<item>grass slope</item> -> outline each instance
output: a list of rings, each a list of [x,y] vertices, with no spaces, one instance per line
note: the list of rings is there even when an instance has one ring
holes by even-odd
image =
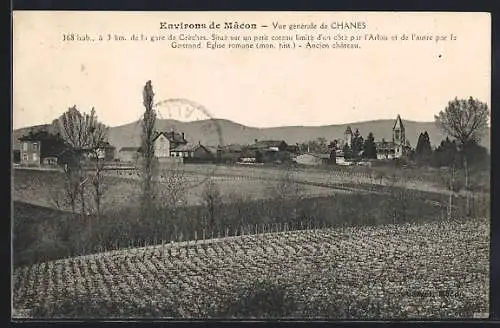
[[[13,275],[13,305],[15,313],[37,317],[84,317],[101,318],[124,317],[182,317],[187,318],[228,317],[316,317],[368,319],[381,318],[472,318],[476,312],[488,312],[489,260],[489,225],[487,220],[473,220],[420,224],[409,224],[308,231],[297,231],[244,236],[198,244],[175,244],[134,249],[55,261],[17,268]]]

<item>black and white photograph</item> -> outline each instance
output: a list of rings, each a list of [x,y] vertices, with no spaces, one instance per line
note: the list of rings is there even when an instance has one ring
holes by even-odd
[[[273,320],[488,320],[490,308],[491,17],[488,13],[413,12],[126,12],[13,11],[13,75],[11,153],[12,202],[11,285],[12,320]]]

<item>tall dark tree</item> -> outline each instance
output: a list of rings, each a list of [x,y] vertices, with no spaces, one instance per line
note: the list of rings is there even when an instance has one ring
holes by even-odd
[[[332,140],[334,141],[331,141],[328,147],[330,156],[329,160],[331,164],[336,164],[336,152],[338,148],[338,145],[337,140]]]
[[[363,148],[363,156],[368,159],[376,159],[377,157],[377,150],[375,142],[373,133],[371,132],[370,132],[367,137],[367,138],[364,143]]]
[[[446,139],[441,141],[440,145],[435,149],[433,156],[433,162],[434,166],[439,167],[450,167],[454,165],[458,167],[458,152],[458,148],[455,141],[451,141],[448,136]]]
[[[153,199],[154,195],[153,186],[153,181],[155,165],[154,146],[154,137],[156,118],[156,113],[154,109],[154,93],[151,81],[147,81],[143,90],[143,103],[145,110],[143,118],[142,143],[142,162],[143,184],[141,207],[142,213],[145,218],[149,218],[153,205]]]
[[[352,143],[352,156],[357,159],[358,157],[359,159],[359,154],[363,149],[364,142],[363,138],[360,134],[359,130],[357,128],[353,136]]]
[[[217,216],[220,215],[219,210],[223,203],[222,195],[219,187],[214,180],[210,179],[204,184],[204,187],[202,193],[202,200],[208,213],[208,220],[205,221],[204,224],[205,229],[211,228],[220,231],[222,227],[220,220],[217,220]]]
[[[363,138],[359,132],[359,131],[357,128],[352,137],[351,146],[351,154],[353,158],[357,158],[359,157],[359,153],[363,150]]]
[[[424,133],[420,133],[416,147],[414,156],[417,162],[422,165],[426,165],[431,163],[432,153],[432,148],[430,142],[430,138],[426,130]]]
[[[459,148],[463,155],[463,161],[465,169],[465,187],[467,195],[467,210],[470,211],[469,194],[469,173],[467,152],[466,148],[471,145],[478,144],[488,127],[489,111],[487,104],[471,97],[467,99],[460,99],[456,98],[448,103],[445,109],[435,116],[435,121],[440,128],[454,138],[459,141]]]
[[[353,156],[351,147],[346,143],[343,148],[344,157],[347,161],[347,159],[351,159]]]

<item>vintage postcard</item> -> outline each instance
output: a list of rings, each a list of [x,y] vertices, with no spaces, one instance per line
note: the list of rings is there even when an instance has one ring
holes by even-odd
[[[490,273],[490,189],[491,19],[488,13],[404,12],[107,12],[17,11],[13,12],[12,232],[12,320],[35,319],[239,319],[364,320],[481,319],[489,317]]]

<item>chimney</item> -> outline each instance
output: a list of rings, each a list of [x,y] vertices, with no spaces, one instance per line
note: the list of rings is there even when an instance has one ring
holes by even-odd
[[[182,139],[185,140],[185,135],[183,131],[182,134]]]

